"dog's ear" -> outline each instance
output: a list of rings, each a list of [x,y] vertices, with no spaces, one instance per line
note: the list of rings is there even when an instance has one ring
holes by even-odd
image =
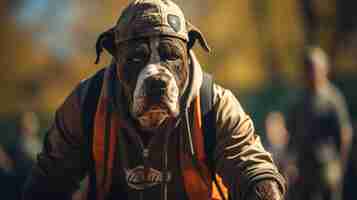
[[[192,49],[197,39],[200,44],[200,45],[206,52],[210,52],[211,50],[206,40],[200,30],[189,22],[187,21],[186,20],[186,25],[188,32],[189,41],[188,42],[188,49]]]
[[[97,40],[96,45],[96,59],[95,64],[98,64],[100,60],[101,53],[102,53],[104,48],[106,50],[114,57],[115,55],[115,37],[114,28],[112,28],[100,34]]]

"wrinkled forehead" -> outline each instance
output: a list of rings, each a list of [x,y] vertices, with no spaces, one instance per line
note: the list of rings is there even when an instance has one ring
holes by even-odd
[[[187,43],[183,40],[179,38],[168,36],[153,36],[151,37],[144,37],[132,40],[129,40],[120,44],[119,45],[119,49],[123,49],[134,50],[139,47],[145,46],[146,47],[152,51],[156,51],[163,45],[169,46],[170,47],[174,47],[181,51],[183,53],[187,51]]]

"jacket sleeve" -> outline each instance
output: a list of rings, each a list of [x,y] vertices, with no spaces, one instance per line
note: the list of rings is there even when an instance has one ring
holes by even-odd
[[[214,109],[216,113],[216,129],[217,145],[214,153],[214,157],[216,164],[216,172],[222,177],[223,181],[229,189],[231,195],[233,199],[244,199],[250,189],[259,181],[269,179],[277,180],[276,181],[280,187],[282,193],[285,193],[285,181],[278,171],[272,159],[271,154],[266,151],[263,146],[258,135],[256,135],[251,118],[245,113],[240,104],[231,91],[225,89],[217,85],[214,85],[213,93]]]
[[[89,149],[82,131],[80,115],[81,111],[80,104],[80,97],[79,86],[65,101],[56,112],[54,122],[45,137],[44,145],[42,151],[38,156],[36,163],[31,172],[24,187],[23,200],[42,199],[70,199],[71,194],[77,189],[80,181],[86,174],[89,164]]]

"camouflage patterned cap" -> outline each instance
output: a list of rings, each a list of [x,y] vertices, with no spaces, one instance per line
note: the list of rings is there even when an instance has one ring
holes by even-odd
[[[184,40],[188,43],[188,32],[186,28],[186,21],[182,11],[176,4],[169,0],[135,0],[124,10],[116,25],[114,32],[115,32],[115,43],[118,44],[125,41],[141,37],[154,36],[164,35],[177,37]]]
[[[96,44],[97,56],[96,64],[98,62],[103,48],[107,50],[110,54],[114,55],[115,47],[121,43],[126,41],[143,37],[162,36],[170,36],[180,38],[188,43],[188,49],[192,48],[197,38],[203,48],[209,53],[210,49],[205,39],[200,31],[194,26],[186,20],[182,11],[175,3],[170,0],[135,0],[127,6],[122,13],[117,23],[114,27],[103,33],[99,37]]]

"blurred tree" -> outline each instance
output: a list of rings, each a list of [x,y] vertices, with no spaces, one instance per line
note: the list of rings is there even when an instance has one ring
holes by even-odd
[[[234,88],[238,87],[244,89],[251,87],[256,88],[262,85],[266,77],[262,68],[263,64],[261,46],[260,47],[257,31],[257,25],[253,13],[253,3],[250,1],[238,1],[230,0],[223,3],[218,3],[215,1],[207,1],[208,7],[206,16],[199,19],[199,25],[213,46],[213,55],[203,60],[204,63],[210,67],[210,69],[215,75],[219,82],[224,83],[227,87]]]
[[[355,54],[357,49],[356,14],[353,9],[356,3],[352,0],[344,0],[310,1],[306,0],[236,1],[232,0],[222,1],[192,1],[176,0],[183,9],[188,19],[203,31],[213,50],[212,55],[206,55],[201,49],[196,51],[205,69],[214,74],[218,82],[238,92],[240,98],[249,99],[250,112],[263,114],[262,109],[267,111],[271,108],[264,106],[257,106],[250,97],[256,95],[266,98],[264,105],[274,105],[279,97],[273,98],[271,94],[283,95],[289,84],[299,85],[299,71],[301,64],[300,53],[305,44],[318,44],[325,48],[332,57],[335,80],[340,80],[347,74],[353,81],[353,75],[357,73],[357,58]],[[0,20],[2,27],[0,34],[0,64],[3,70],[0,75],[1,91],[3,95],[0,101],[4,105],[0,110],[0,115],[5,117],[13,113],[19,113],[26,108],[42,113],[52,113],[80,80],[110,62],[110,56],[104,56],[100,65],[94,66],[95,52],[94,45],[99,34],[114,25],[122,10],[129,0],[111,0],[105,1],[83,0],[69,1],[28,0],[0,1]],[[345,84],[340,81],[344,87],[350,87]]]

